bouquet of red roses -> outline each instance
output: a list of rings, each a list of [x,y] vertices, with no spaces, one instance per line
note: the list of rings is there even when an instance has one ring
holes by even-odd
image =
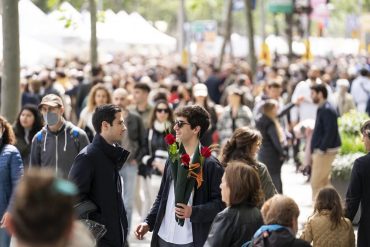
[[[174,180],[175,200],[175,204],[180,203],[187,204],[190,198],[191,193],[196,183],[198,188],[202,185],[203,179],[203,166],[205,159],[211,155],[211,150],[207,147],[201,147],[198,144],[191,161],[189,156],[186,152],[183,145],[181,143],[177,143],[175,137],[171,134],[166,134],[165,140],[168,145],[168,150],[171,166],[172,176]],[[180,219],[175,216],[177,222],[180,226],[184,226],[184,219]]]

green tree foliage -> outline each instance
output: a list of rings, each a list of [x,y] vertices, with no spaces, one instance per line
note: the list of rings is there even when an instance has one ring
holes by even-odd
[[[111,9],[116,12],[123,10],[129,13],[136,11],[141,14],[145,18],[152,21],[163,20],[169,24],[169,31],[173,33],[176,31],[176,26],[179,4],[179,0],[97,0],[97,6],[106,9]],[[353,13],[357,15],[370,11],[370,0],[330,0],[330,3],[334,9],[330,13],[329,28],[325,33],[330,36],[343,36],[345,32],[345,22],[348,15]],[[225,9],[224,8],[225,0],[186,0],[186,15],[188,21],[203,19],[211,19],[216,20],[220,28]],[[244,11],[233,12],[233,31],[240,33],[245,35],[245,24]],[[38,6],[47,13],[56,8],[64,0],[31,0]],[[88,8],[88,0],[66,0],[79,10]],[[256,34],[260,34],[260,15],[259,4],[257,4],[257,8],[253,13],[256,31]],[[266,28],[267,34],[273,33],[272,24],[272,15],[267,10],[267,15]],[[279,25],[283,29],[285,22],[282,14],[278,21]],[[264,1],[268,4],[268,0]]]
[[[98,7],[102,6],[104,10],[111,9],[116,12],[123,10],[129,13],[137,11],[147,19],[152,21],[163,20],[169,23],[169,27],[173,32],[176,27],[176,23],[179,5],[179,0],[97,0]],[[220,24],[222,17],[224,0],[186,0],[186,12],[187,20],[191,21],[199,19],[216,19]],[[64,0],[31,0],[46,13],[47,13],[58,7],[58,5]],[[85,0],[66,0],[70,3],[77,9],[88,8],[87,1]]]

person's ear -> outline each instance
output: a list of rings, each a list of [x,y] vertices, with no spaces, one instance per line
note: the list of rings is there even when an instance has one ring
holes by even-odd
[[[103,130],[104,128],[104,130],[108,128],[108,125],[111,125],[106,121],[102,121],[101,126],[101,130]]]
[[[296,233],[297,235],[298,229],[298,217],[293,217],[292,221],[291,225],[292,223],[292,229],[295,235]]]
[[[193,131],[194,131],[195,134],[199,137],[200,137],[200,133],[201,127],[200,126],[196,126]]]

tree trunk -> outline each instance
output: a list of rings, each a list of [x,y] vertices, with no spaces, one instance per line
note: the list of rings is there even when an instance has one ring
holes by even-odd
[[[19,85],[20,77],[20,59],[19,36],[19,23],[18,4],[18,0],[2,0],[2,6],[3,14],[2,18],[3,38],[3,71],[1,91],[1,113],[10,123],[14,122],[19,111],[20,105],[20,89]]]
[[[90,48],[90,58],[91,66],[93,67],[97,67],[98,65],[98,54],[97,49],[98,43],[97,38],[96,25],[97,19],[96,15],[97,9],[96,4],[96,0],[89,0],[90,10],[91,31]]]
[[[277,20],[277,14],[275,13],[273,17],[274,26],[274,30],[275,38],[277,39],[279,35],[279,28]],[[275,63],[278,62],[279,58],[278,56],[277,47],[275,47],[274,56],[274,61]]]
[[[253,76],[254,74],[255,76],[256,70],[257,62],[255,54],[254,33],[254,27],[253,22],[251,1],[249,0],[244,0],[245,6],[247,26],[247,35],[249,42],[249,46],[248,62],[251,68]],[[253,78],[249,78],[252,80],[253,82]]]
[[[177,22],[178,28],[178,50],[181,55],[184,51],[186,45],[185,42],[185,34],[184,30],[185,16],[185,0],[181,0],[179,1],[178,18],[178,24]]]
[[[293,24],[293,13],[287,13],[286,15],[287,33],[288,49],[289,49],[288,53],[288,57],[289,61],[292,61],[293,55],[293,46],[292,48],[293,42],[293,32],[292,28]]]
[[[266,36],[266,15],[265,0],[261,0],[260,3],[260,7],[261,23],[261,34],[262,42],[265,42]]]
[[[225,52],[226,46],[229,41],[230,45],[230,53],[232,48],[231,42],[231,38],[232,24],[232,12],[233,0],[227,0],[227,8],[225,12],[224,31],[223,31],[224,36],[223,43],[221,49],[220,57],[218,67],[219,69],[222,66]]]

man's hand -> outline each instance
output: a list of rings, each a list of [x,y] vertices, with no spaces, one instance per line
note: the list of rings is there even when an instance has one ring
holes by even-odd
[[[177,217],[181,219],[190,218],[190,217],[192,213],[192,207],[184,204],[182,203],[177,203],[175,209],[175,213]]]
[[[137,226],[137,227],[134,233],[135,233],[136,238],[139,240],[143,240],[144,235],[149,231],[149,226],[148,224],[144,222]]]
[[[305,97],[303,96],[301,96],[297,98],[296,101],[295,101],[292,103],[299,106],[305,99]]]
[[[0,224],[0,228],[6,228],[8,225],[10,213],[9,212],[5,212],[2,219],[1,220]]]
[[[153,168],[157,168],[161,173],[162,174],[164,173],[165,165],[164,163],[156,161],[155,159],[152,163]]]

